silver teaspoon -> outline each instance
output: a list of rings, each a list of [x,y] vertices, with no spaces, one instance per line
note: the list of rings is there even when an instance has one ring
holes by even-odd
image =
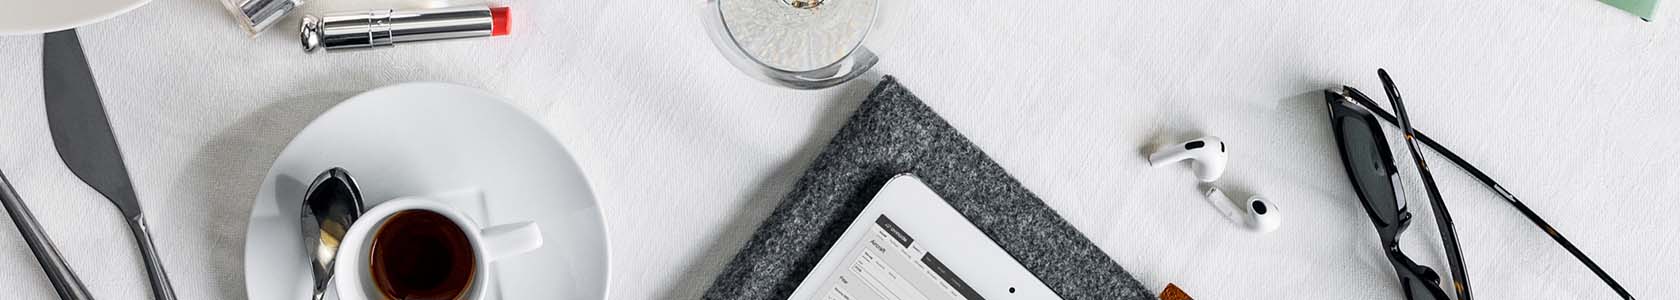
[[[328,285],[332,279],[335,260],[340,241],[345,235],[347,230],[363,211],[361,195],[354,181],[348,172],[341,168],[335,167],[323,172],[312,182],[306,191],[300,218],[303,239],[305,248],[312,260],[314,287],[312,300],[323,300]]]

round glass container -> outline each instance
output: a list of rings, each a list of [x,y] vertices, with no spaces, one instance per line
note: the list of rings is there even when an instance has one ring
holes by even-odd
[[[732,64],[751,76],[774,84],[801,89],[818,89],[836,85],[861,75],[877,62],[876,56],[861,45],[865,36],[873,24],[878,0],[705,0],[702,14],[713,42]]]

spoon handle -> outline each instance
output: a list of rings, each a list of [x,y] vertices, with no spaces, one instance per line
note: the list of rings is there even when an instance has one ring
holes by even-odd
[[[18,229],[52,283],[60,299],[93,299],[86,288],[64,260],[48,237],[46,232],[35,219],[2,173],[0,173],[0,204],[4,205]]]
[[[327,293],[329,285],[332,281],[332,273],[327,273],[324,277],[316,278],[313,287],[312,300],[324,300]]]

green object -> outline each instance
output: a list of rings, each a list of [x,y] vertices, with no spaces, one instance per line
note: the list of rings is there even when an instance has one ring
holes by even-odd
[[[1661,0],[1599,0],[1605,3],[1633,14],[1648,22],[1650,21],[1656,5]]]

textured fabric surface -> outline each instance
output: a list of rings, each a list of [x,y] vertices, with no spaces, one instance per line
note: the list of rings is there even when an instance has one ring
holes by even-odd
[[[786,299],[881,188],[895,174],[913,173],[1059,295],[1068,299],[1148,299],[1151,295],[1134,278],[1005,171],[890,76],[885,78],[828,144],[804,175],[717,279],[704,298],[711,299]]]
[[[1663,3],[1649,23],[1594,0],[1453,1],[1243,0],[1119,1],[1013,1],[881,0],[880,15],[864,44],[883,59],[874,67],[913,88],[920,99],[1152,291],[1173,282],[1198,299],[1395,299],[1401,292],[1334,153],[1320,90],[1344,84],[1378,92],[1377,67],[1394,73],[1415,125],[1500,181],[1642,299],[1680,299],[1680,196],[1680,137],[1680,95],[1680,2]],[[131,12],[78,30],[160,254],[182,299],[244,299],[243,247],[251,202],[269,165],[292,137],[321,112],[358,92],[406,81],[441,81],[484,89],[539,120],[576,156],[603,208],[611,243],[610,299],[690,299],[699,298],[875,85],[870,76],[827,91],[796,91],[765,85],[730,67],[707,37],[690,1],[511,0],[513,33],[505,37],[404,45],[373,51],[304,54],[287,26],[250,39],[216,0],[156,0]],[[100,299],[144,299],[150,292],[132,240],[116,209],[67,170],[52,149],[41,99],[40,36],[0,36],[0,165],[92,292]],[[1498,197],[1433,154],[1427,154],[1455,220],[1476,295],[1483,299],[1612,299],[1615,294]],[[1263,236],[1242,232],[1208,207],[1186,165],[1150,169],[1145,151],[1203,134],[1220,135],[1231,147],[1232,163],[1220,183],[1235,199],[1262,193],[1285,213],[1281,229]],[[15,230],[0,224],[0,299],[50,299],[52,290]],[[1445,263],[1421,185],[1406,179],[1416,219],[1400,245],[1412,257],[1441,271]],[[303,12],[412,5],[414,0],[310,1]]]

